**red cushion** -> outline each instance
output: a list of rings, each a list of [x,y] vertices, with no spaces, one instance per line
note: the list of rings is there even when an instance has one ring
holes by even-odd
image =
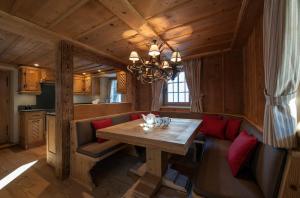
[[[227,125],[225,134],[225,138],[232,141],[237,137],[239,132],[240,126],[242,121],[238,119],[230,119],[227,121]]]
[[[203,121],[201,125],[199,130],[204,134],[210,136],[215,137],[220,139],[224,139],[225,137],[226,120],[223,120],[222,117],[218,116],[203,116]]]
[[[132,122],[134,120],[140,119],[141,117],[141,115],[139,114],[131,114],[131,118]]]
[[[237,175],[239,171],[248,160],[250,156],[252,151],[254,150],[256,146],[258,141],[257,140],[254,136],[248,134],[247,131],[242,131],[229,147],[227,159],[233,176],[237,176]]]
[[[92,125],[95,130],[105,128],[111,126],[112,126],[112,119],[101,119],[103,120],[98,120],[92,121]],[[106,141],[107,141],[107,139],[99,138],[97,138],[97,142],[102,143]]]

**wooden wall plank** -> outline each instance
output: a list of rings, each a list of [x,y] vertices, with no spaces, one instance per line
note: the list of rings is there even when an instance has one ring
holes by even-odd
[[[73,100],[73,46],[65,41],[61,41],[59,44],[58,50],[56,70],[56,144],[57,146],[56,173],[59,178],[64,179],[68,177],[70,170],[70,121],[73,120],[73,113],[74,109]]]
[[[222,61],[222,57],[219,53],[218,55],[214,55],[202,58],[203,63],[202,68],[201,81],[201,85],[202,91],[204,95],[203,102],[203,110],[206,112],[223,112],[223,103],[224,97],[222,93],[223,93],[223,76],[222,72],[223,68]]]
[[[244,80],[244,115],[251,121],[255,124],[261,127],[263,126],[264,112],[265,100],[264,91],[265,87],[264,78],[263,52],[263,43],[262,20],[261,16],[257,21],[245,44],[243,49],[244,59],[244,75],[245,73]]]

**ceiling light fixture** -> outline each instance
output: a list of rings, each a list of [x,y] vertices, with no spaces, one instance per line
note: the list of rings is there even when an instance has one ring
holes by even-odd
[[[182,70],[183,66],[181,62],[181,54],[177,51],[173,52],[170,61],[165,60],[161,59],[163,48],[162,50],[163,43],[158,45],[156,40],[153,40],[150,47],[148,54],[150,56],[149,60],[145,61],[142,57],[140,57],[136,51],[131,51],[129,58],[132,62],[132,64],[128,65],[127,68],[129,71],[136,75],[138,80],[139,80],[143,83],[151,83],[159,79],[169,80],[170,79],[175,79],[179,72]]]

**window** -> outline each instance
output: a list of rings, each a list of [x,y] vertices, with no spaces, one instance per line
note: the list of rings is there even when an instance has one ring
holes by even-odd
[[[173,80],[169,80],[165,89],[165,100],[164,100],[166,105],[184,105],[188,106],[190,101],[189,91],[187,85],[184,72],[180,72],[178,76],[172,81]]]
[[[111,80],[111,84],[110,95],[110,102],[112,103],[116,103],[121,102],[121,94],[118,94],[117,91],[117,80]]]

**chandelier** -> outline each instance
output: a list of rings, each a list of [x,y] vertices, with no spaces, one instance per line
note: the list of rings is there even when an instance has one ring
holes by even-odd
[[[148,55],[150,56],[149,60],[145,60],[141,57],[140,57],[136,51],[131,51],[129,58],[132,62],[129,66],[128,64],[127,69],[136,76],[138,80],[139,80],[143,83],[151,83],[157,80],[162,79],[167,81],[171,79],[174,80],[183,67],[180,54],[178,51],[173,52],[170,61],[168,61],[165,59],[161,59],[161,55],[163,43],[158,47],[156,40],[153,40],[149,50]]]

